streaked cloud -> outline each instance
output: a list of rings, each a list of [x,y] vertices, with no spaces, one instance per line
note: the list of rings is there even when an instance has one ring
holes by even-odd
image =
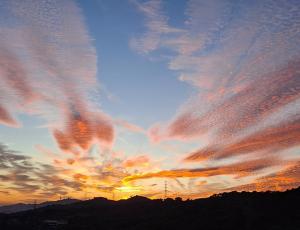
[[[175,28],[168,25],[168,18],[163,10],[163,2],[160,0],[156,0],[144,2],[134,0],[130,0],[133,4],[145,17],[145,25],[147,29],[147,32],[139,38],[132,38],[130,41],[130,46],[139,52],[147,54],[148,53],[155,50],[161,46],[162,40],[170,34],[183,32],[179,29]]]
[[[237,177],[241,177],[248,176],[257,171],[276,165],[276,163],[279,163],[278,159],[274,158],[267,158],[263,159],[249,160],[241,162],[215,167],[202,168],[188,169],[181,169],[167,170],[150,173],[142,174],[137,174],[124,178],[124,182],[128,182],[136,180],[154,178],[195,178],[204,177],[204,178],[213,176],[222,175],[233,175]]]
[[[298,44],[300,40],[299,32],[300,18],[298,13],[300,9],[298,4],[294,1],[256,1],[252,2],[212,1],[191,0],[186,3],[184,26],[178,27],[178,33],[170,33],[166,36],[153,39],[154,32],[146,25],[147,32],[140,39],[156,41],[156,46],[152,50],[161,52],[149,52],[146,46],[139,46],[150,56],[161,55],[165,50],[172,51],[165,54],[169,69],[178,73],[178,80],[191,85],[197,91],[187,102],[178,109],[176,115],[167,122],[155,123],[149,130],[149,138],[156,144],[163,141],[176,140],[184,144],[199,141],[199,148],[187,155],[183,163],[195,163],[199,161],[204,164],[217,165],[227,160],[243,156],[244,161],[257,160],[267,167],[270,163],[265,156],[280,157],[284,162],[286,150],[295,146],[297,152],[299,145],[299,125],[300,99],[299,56],[300,50]],[[132,180],[156,177],[206,177],[211,173],[188,169],[173,169],[133,176]],[[155,14],[166,15],[166,11],[156,9]],[[224,172],[229,174],[228,168],[224,165]],[[151,21],[145,12],[145,21]],[[282,164],[278,161],[273,164],[278,167]],[[151,0],[146,4],[154,4]]]
[[[76,145],[84,150],[96,139],[109,145],[113,142],[114,136],[113,125],[96,104],[90,100],[91,95],[96,94],[99,88],[96,77],[97,67],[97,56],[89,35],[84,24],[83,17],[76,3],[70,0],[56,1],[43,1],[28,0],[24,1],[5,1],[1,4],[0,45],[0,75],[2,79],[0,103],[1,104],[0,113],[1,123],[16,126],[17,122],[15,117],[19,113],[26,113],[31,115],[42,116],[45,120],[62,150],[70,148]]]
[[[18,125],[17,121],[16,121],[12,116],[4,107],[0,105],[0,119],[1,123],[9,126],[13,126],[13,127]]]
[[[251,183],[249,183],[233,187],[228,188],[227,190],[232,191],[266,191],[271,190],[284,191],[284,190],[292,188],[297,187],[300,185],[299,178],[298,180],[300,173],[300,165],[299,161],[295,161],[295,162],[288,164],[283,169],[278,171],[278,172],[266,175],[267,176],[260,177],[255,180]]]
[[[139,155],[141,156],[136,156],[132,158],[130,158],[124,161],[123,164],[125,168],[130,168],[143,167],[147,167],[149,165],[150,161],[149,157],[145,155]]]
[[[15,151],[0,143],[0,187],[3,191],[0,199],[8,194],[11,200],[29,194],[38,199],[46,196],[55,198],[59,194],[83,198],[83,193],[109,197],[114,194],[116,199],[129,197],[134,194],[144,195],[154,198],[160,197],[166,179],[169,183],[171,196],[181,195],[185,197],[197,197],[234,189],[258,190],[273,189],[280,190],[299,185],[299,172],[300,122],[299,118],[300,110],[300,15],[300,5],[294,0],[235,2],[223,0],[190,0],[183,3],[182,15],[176,15],[177,8],[168,9],[166,2],[159,0],[130,0],[130,6],[135,8],[143,23],[144,29],[130,25],[139,31],[129,40],[129,47],[150,60],[166,60],[168,70],[177,75],[176,90],[183,84],[190,86],[190,99],[169,114],[175,114],[165,121],[158,121],[147,129],[128,121],[141,119],[128,112],[125,118],[118,114],[118,118],[112,118],[100,107],[101,89],[107,95],[114,95],[97,81],[97,55],[93,41],[88,32],[81,10],[74,0],[13,0],[5,0],[0,3],[0,125],[22,128],[20,113],[32,118],[41,118],[57,148],[49,147],[48,143],[33,143],[34,148],[40,155],[36,158],[27,155],[34,155]],[[138,103],[143,103],[143,95],[136,95]],[[109,62],[109,68],[118,68],[117,63]],[[157,87],[168,92],[169,85]],[[120,113],[118,109],[112,109],[112,113]],[[130,82],[130,87],[135,88],[135,82]],[[170,91],[170,97],[176,98]],[[143,118],[138,123],[143,124]]]
[[[242,154],[247,154],[261,151],[270,152],[273,154],[294,146],[298,146],[300,143],[299,135],[300,137],[300,123],[299,119],[293,119],[292,116],[290,121],[283,123],[281,123],[277,126],[272,127],[272,126],[262,130],[260,130],[236,142],[221,146],[215,145],[210,146],[195,152],[191,154],[184,159],[187,161],[198,161],[205,160],[211,158],[216,159],[220,159],[228,157],[231,157]]]

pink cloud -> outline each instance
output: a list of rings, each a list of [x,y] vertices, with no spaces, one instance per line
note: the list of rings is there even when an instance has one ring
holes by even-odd
[[[15,127],[19,126],[18,125],[17,121],[15,121],[15,120],[4,107],[0,105],[0,123],[10,126]]]
[[[72,151],[78,147],[84,150],[88,150],[96,139],[97,140],[108,146],[112,144],[114,137],[114,130],[111,121],[105,115],[93,113],[89,113],[85,111],[79,110],[78,112],[74,112],[69,114],[65,123],[63,131],[56,129],[52,132],[60,148],[67,151]]]
[[[11,114],[25,113],[43,117],[48,124],[61,150],[71,150],[74,146],[83,149],[87,149],[95,139],[106,145],[112,145],[114,138],[113,122],[89,99],[92,91],[96,93],[99,88],[96,76],[97,68],[97,59],[95,49],[91,43],[91,39],[84,24],[84,20],[78,6],[73,1],[69,0],[56,3],[48,3],[41,1],[30,0],[13,3],[4,3],[6,7],[0,7],[0,21],[12,20],[18,22],[14,27],[6,28],[5,23],[1,24],[0,37],[0,78],[4,84],[0,86],[1,93],[0,102],[0,119],[3,124],[16,125],[17,123]],[[5,17],[2,12],[6,8]],[[68,9],[67,13],[62,9]],[[57,25],[56,21],[62,22]]]
[[[136,156],[128,159],[123,162],[123,166],[126,168],[131,168],[144,167],[148,167],[149,163],[150,165],[150,160],[148,156],[144,155],[139,155],[141,156]]]
[[[141,127],[137,125],[131,123],[127,121],[120,119],[114,121],[115,124],[124,128],[128,130],[128,131],[140,133],[145,133],[145,130]]]
[[[264,160],[264,154],[278,156],[288,148],[299,146],[298,120],[300,95],[299,60],[299,32],[294,5],[285,1],[281,6],[274,4],[263,5],[257,4],[241,9],[243,13],[237,16],[231,12],[237,7],[234,3],[222,1],[206,1],[189,0],[185,12],[186,20],[177,33],[170,33],[166,36],[154,37],[160,30],[153,31],[146,25],[147,31],[138,38],[144,41],[156,41],[151,51],[160,51],[156,53],[143,52],[152,56],[159,55],[167,49],[172,52],[167,54],[168,67],[177,73],[180,81],[190,84],[198,92],[179,108],[175,116],[165,123],[155,123],[148,131],[149,138],[154,142],[173,140],[178,140],[182,142],[193,141],[206,142],[204,147],[194,151],[187,156],[184,160],[196,162],[210,159],[209,163],[220,163],[225,158],[235,157],[243,154],[246,159],[255,156],[264,164],[269,165]],[[137,176],[142,178],[165,177],[177,178],[185,175],[192,177],[202,176],[202,172],[194,172],[188,170],[169,170]],[[151,9],[161,16],[166,15],[161,9]],[[139,46],[147,51],[146,46]],[[280,165],[279,161],[273,165]],[[146,20],[148,15],[144,12]],[[154,3],[150,0],[148,4]]]

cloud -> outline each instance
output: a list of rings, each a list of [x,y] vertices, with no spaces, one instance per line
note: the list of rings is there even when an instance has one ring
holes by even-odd
[[[71,151],[76,150],[76,146],[84,150],[88,150],[95,139],[109,146],[113,141],[114,135],[114,131],[110,119],[106,116],[101,114],[81,112],[82,113],[76,113],[70,114],[68,119],[66,123],[64,131],[61,131],[57,129],[53,130],[53,134],[59,146],[62,150]]]
[[[15,121],[15,120],[11,115],[4,107],[0,105],[0,121],[1,123],[9,126],[13,126],[14,127],[18,125],[17,121]]]
[[[124,186],[122,180],[125,177],[130,175],[127,170],[123,165],[124,159],[111,157],[108,150],[105,154],[101,153],[101,158],[98,153],[97,157],[85,157],[77,156],[73,158],[74,162],[70,164],[66,162],[54,165],[46,164],[38,162],[32,158],[21,154],[20,152],[11,150],[6,146],[0,143],[0,186],[7,196],[0,196],[0,202],[14,202],[21,199],[25,201],[35,199],[41,200],[58,199],[59,195],[68,196],[72,196],[83,199],[82,194],[87,194],[91,193],[97,196],[107,196],[107,192],[115,191],[119,194],[118,199],[123,193],[129,195],[133,188]],[[137,191],[135,187],[135,192]]]
[[[210,177],[220,175],[233,175],[237,177],[243,177],[251,175],[259,171],[273,166],[280,163],[276,158],[266,158],[262,159],[249,160],[216,167],[212,167],[191,169],[183,169],[165,170],[156,172],[152,172],[143,174],[137,174],[126,177],[123,180],[125,183],[133,181],[142,179],[159,178],[189,178]]]
[[[112,144],[114,137],[113,125],[100,108],[91,101],[91,95],[96,95],[99,88],[96,76],[97,70],[97,56],[86,28],[83,17],[76,3],[70,0],[58,1],[50,1],[28,0],[24,1],[4,1],[0,8],[0,74],[1,78],[0,113],[0,123],[16,127],[17,123],[13,115],[21,113],[43,117],[62,150],[68,149],[75,145],[82,149],[86,149],[95,139],[108,145]]]
[[[178,169],[153,171],[153,163],[147,155],[137,156],[130,158],[114,157],[111,148],[115,139],[115,124],[132,132],[145,133],[142,128],[123,120],[112,119],[91,99],[98,96],[99,85],[97,81],[97,57],[81,13],[75,2],[70,0],[55,1],[38,0],[12,1],[4,0],[0,5],[0,110],[0,124],[18,127],[17,114],[22,113],[42,117],[61,151],[74,154],[70,158],[54,154],[46,148],[37,145],[38,150],[47,154],[55,162],[54,166],[40,163],[0,145],[0,173],[1,186],[13,193],[33,193],[36,197],[45,195],[68,194],[75,192],[89,191],[98,194],[109,191],[144,191],[131,183],[138,183],[140,179],[163,178],[175,179],[180,188],[185,187],[176,178],[188,178],[197,189],[197,177],[208,177],[206,188],[220,188],[221,181],[212,182],[208,180],[218,176],[233,176],[234,185],[241,179],[253,176],[257,177],[260,172],[289,164],[278,156],[288,148],[299,146],[299,104],[300,100],[299,61],[299,6],[292,1],[275,2],[267,0],[262,2],[246,3],[216,0],[208,1],[189,0],[186,4],[183,22],[180,27],[171,26],[162,1],[131,1],[138,11],[144,15],[145,31],[130,40],[130,46],[143,55],[160,55],[167,51],[168,68],[178,74],[178,80],[193,87],[198,92],[177,110],[174,117],[165,123],[158,123],[149,128],[149,137],[156,142],[171,140],[205,142],[203,146],[191,154],[181,163],[211,160],[194,169],[182,166]],[[279,179],[282,187],[285,182],[289,186],[298,184],[296,177],[289,178],[285,181],[279,170],[274,178],[257,179],[254,183],[276,184]],[[241,161],[234,163],[224,161],[233,156],[241,157]],[[105,148],[92,147],[96,143]]]
[[[168,125],[159,127],[155,126],[150,134],[154,139],[181,138],[187,139],[196,137],[206,132],[212,132],[216,129],[222,129],[217,131],[226,133],[239,131],[255,125],[282,107],[294,101],[299,99],[299,55],[297,43],[299,36],[297,32],[299,19],[296,14],[295,6],[290,0],[276,5],[270,1],[254,4],[250,6],[246,4],[234,4],[229,1],[196,1],[192,0],[187,3],[187,7],[185,13],[187,18],[180,34],[172,34],[163,40],[155,49],[167,48],[175,52],[169,61],[169,69],[178,71],[180,80],[190,83],[198,89],[198,95],[180,110],[178,115]],[[196,49],[192,52],[181,52],[180,44],[191,44]],[[160,9],[152,8],[153,14],[162,16],[166,14]],[[291,41],[287,42],[283,39],[292,36]],[[148,1],[147,4],[159,4],[155,1]],[[279,29],[274,33],[274,27]],[[195,39],[190,43],[191,37]],[[147,19],[147,13],[144,14]]]
[[[130,41],[130,46],[134,49],[141,53],[145,53],[146,54],[155,50],[159,47],[162,39],[169,34],[180,33],[181,31],[180,29],[174,28],[168,25],[168,17],[164,14],[162,1],[158,0],[154,0],[145,2],[141,2],[136,0],[132,0],[132,2],[138,10],[140,12],[145,16],[145,22],[147,30],[146,33],[139,38],[132,38]]]
[[[300,184],[299,178],[300,174],[300,161],[296,161],[289,164],[282,169],[275,173],[270,174],[256,179],[251,183],[241,185],[227,188],[226,190],[229,191],[266,191],[271,190],[282,191],[293,188],[298,187]]]
[[[143,193],[147,191],[132,185],[128,186],[124,185],[122,179],[130,175],[129,170],[134,169],[139,169],[150,168],[151,163],[147,156],[139,156],[131,158],[110,157],[113,155],[109,149],[99,152],[93,156],[85,157],[78,155],[71,158],[65,158],[53,165],[38,162],[32,158],[21,154],[20,152],[11,150],[6,146],[0,143],[0,187],[9,194],[6,202],[14,202],[21,199],[28,199],[23,195],[27,195],[31,199],[37,199],[41,200],[50,199],[57,199],[59,195],[68,196],[74,196],[81,199],[82,194],[91,193],[98,196],[107,196],[107,192],[117,192],[116,198],[123,197],[124,194],[128,195],[134,192],[139,192]],[[48,154],[48,150],[40,146],[38,148],[47,154],[52,159],[53,153]],[[0,202],[4,201],[4,197],[0,195]]]
[[[75,180],[84,181],[89,178],[87,177],[89,176],[79,173],[75,173],[77,174],[73,174],[75,175],[73,176]]]
[[[61,174],[62,174],[61,169],[52,166],[47,164],[43,164],[35,161],[30,157],[23,155],[16,151],[11,150],[6,146],[0,143],[0,177],[1,187],[3,184],[3,189],[8,192],[11,191],[14,193],[26,194],[37,197],[46,192],[48,193],[49,197],[55,197],[59,194],[66,194],[70,190],[81,190],[81,184],[71,180],[63,178]]]
[[[191,153],[185,158],[185,162],[192,162],[203,161],[203,163],[218,164],[230,158],[242,155],[248,160],[254,156],[268,165],[264,160],[266,154],[276,156],[283,155],[288,148],[299,146],[299,120],[300,84],[299,71],[300,49],[298,45],[300,39],[299,27],[300,19],[297,13],[300,9],[294,1],[266,1],[249,4],[244,2],[234,3],[230,1],[213,1],[189,0],[186,5],[184,24],[179,29],[179,33],[170,33],[165,37],[160,36],[154,50],[159,52],[147,53],[151,56],[164,55],[166,49],[169,69],[176,72],[180,81],[191,85],[197,91],[189,100],[178,109],[176,115],[167,122],[154,124],[149,130],[148,134],[150,139],[155,142],[177,140],[186,143],[199,141],[199,149]],[[196,177],[203,174],[208,175],[202,172],[193,172],[189,169],[181,170],[168,170],[137,176],[142,178],[161,177]],[[140,39],[149,40],[154,32],[146,26],[147,31]],[[155,14],[165,15],[162,9],[156,10]],[[279,160],[275,165],[281,166]]]
[[[275,126],[266,128],[258,131],[238,141],[222,146],[211,146],[195,151],[185,158],[185,161],[200,161],[208,159],[220,159],[234,156],[242,154],[246,154],[255,152],[264,151],[275,153],[294,146],[298,146],[300,143],[299,135],[300,137],[300,122],[299,118],[295,119],[290,118],[292,119],[288,122],[280,123]]]
[[[127,121],[120,119],[115,119],[114,123],[119,126],[122,127],[131,132],[142,133],[146,133],[146,131],[141,127],[134,124],[130,123]]]
[[[242,132],[246,132],[248,128],[250,128],[256,125],[276,112],[288,104],[296,101],[300,98],[299,89],[300,85],[299,76],[299,62],[295,61],[289,63],[282,69],[264,75],[256,76],[258,82],[260,83],[254,82],[250,83],[240,91],[214,107],[203,113],[198,113],[196,109],[192,110],[186,111],[175,118],[167,128],[166,132],[169,137],[188,138],[214,131],[216,132],[218,136],[225,138],[233,134],[236,135]],[[283,119],[288,119],[288,114]],[[297,111],[294,107],[294,113]]]
[[[130,168],[143,167],[148,167],[150,163],[150,160],[148,156],[146,155],[139,155],[141,156],[136,156],[128,159],[123,162],[123,166],[126,168]]]

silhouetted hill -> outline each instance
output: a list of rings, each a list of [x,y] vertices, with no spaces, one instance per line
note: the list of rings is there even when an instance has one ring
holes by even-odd
[[[35,208],[39,208],[51,205],[58,205],[58,204],[62,205],[76,203],[74,202],[78,202],[81,200],[73,199],[64,199],[60,200],[54,201],[49,201],[37,204],[28,204],[20,203],[12,205],[0,206],[0,213],[7,213],[5,214],[13,213],[30,210]]]
[[[255,230],[259,229],[268,230],[300,230],[300,188],[282,192],[233,192],[214,195],[208,198],[202,199],[182,201],[181,199],[152,200],[142,197],[137,196],[127,200],[113,201],[102,198],[95,198],[91,200],[65,205],[53,205],[33,210],[11,214],[4,214],[0,215],[0,230],[8,230],[23,229],[21,230],[56,229],[72,230],[113,229],[129,230],[184,229],[227,230],[239,229],[237,230]]]

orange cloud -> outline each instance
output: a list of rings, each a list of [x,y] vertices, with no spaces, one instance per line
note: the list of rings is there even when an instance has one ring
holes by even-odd
[[[72,140],[65,135],[64,133],[58,130],[54,130],[53,134],[59,146],[62,150],[70,150],[72,145]]]
[[[76,162],[75,161],[74,159],[69,159],[71,158],[67,159],[67,163],[70,165],[72,165]]]
[[[80,173],[76,173],[75,175],[74,173],[74,177],[73,175],[74,179],[81,181],[81,180],[84,181],[88,179],[88,176]]]
[[[272,153],[277,152],[281,150],[295,146],[300,144],[300,119],[295,119],[294,121],[291,117],[291,121],[287,122],[281,123],[279,125],[266,128],[246,137],[239,141],[223,146],[217,146],[215,147],[211,146],[194,152],[184,159],[186,161],[200,161],[208,159],[206,158],[219,159],[229,157],[241,154],[250,153],[263,150],[271,151]]]
[[[74,112],[69,115],[67,119],[64,131],[61,131],[56,129],[52,132],[59,146],[62,150],[71,151],[75,148],[79,147],[84,150],[87,150],[91,145],[95,139],[99,140],[99,141],[109,145],[113,142],[114,136],[114,132],[113,127],[111,123],[108,118],[103,115],[92,113],[88,113],[84,111]]]
[[[111,144],[113,142],[114,136],[114,130],[112,125],[108,120],[104,119],[99,119],[96,124],[96,134],[98,138],[99,139],[103,141],[108,144]]]
[[[178,116],[173,123],[172,122],[168,128],[168,134],[171,136],[177,137],[181,137],[183,139],[190,138],[194,136],[198,136],[202,133],[206,133],[208,129],[210,124],[209,123],[205,123],[205,121],[208,117],[205,116],[201,118],[195,116],[193,112],[189,113],[184,113]]]
[[[265,159],[250,160],[222,166],[216,167],[203,168],[191,169],[183,169],[165,170],[156,172],[152,172],[143,174],[135,174],[124,178],[123,181],[125,183],[132,181],[143,179],[158,178],[184,178],[184,177],[188,178],[209,177],[219,175],[234,175],[237,177],[241,177],[248,176],[258,171],[275,165],[281,163],[275,158],[263,158]]]
[[[282,191],[300,186],[300,162],[296,161],[289,164],[279,171],[266,176],[257,178],[254,182],[238,186],[228,188],[227,191],[264,191],[271,190]]]
[[[133,157],[128,159],[123,162],[123,166],[126,168],[127,168],[144,167],[149,165],[150,161],[149,157],[144,155],[140,156]]]

